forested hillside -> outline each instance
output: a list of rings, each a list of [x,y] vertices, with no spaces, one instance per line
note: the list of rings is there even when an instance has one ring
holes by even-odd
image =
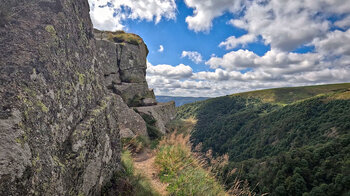
[[[202,101],[208,99],[208,97],[180,97],[164,96],[156,96],[157,101],[160,102],[164,102],[175,101],[175,105],[178,107],[179,106],[181,106],[185,104],[192,103],[198,101]]]
[[[220,175],[224,176],[233,169],[237,168],[239,172],[225,180],[228,185],[237,177],[241,179],[247,179],[252,187],[256,186],[255,191],[259,193],[270,193],[270,195],[348,195],[350,190],[350,90],[350,84],[342,84],[292,88],[284,88],[250,92],[221,97],[182,106],[178,108],[178,118],[194,117],[198,120],[192,135],[192,140],[195,145],[202,143],[202,151],[212,149],[214,154],[219,155],[228,154],[230,163]]]

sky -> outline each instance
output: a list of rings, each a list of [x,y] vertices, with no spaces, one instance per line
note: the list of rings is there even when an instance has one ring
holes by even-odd
[[[89,0],[91,17],[94,27],[101,30],[122,30],[140,35],[148,46],[150,52],[147,58],[147,80],[150,87],[154,89],[155,95],[206,97],[213,97],[254,90],[281,87],[350,82],[350,0],[177,0]]]

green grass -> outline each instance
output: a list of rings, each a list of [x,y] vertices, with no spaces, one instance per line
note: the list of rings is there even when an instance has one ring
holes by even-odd
[[[141,37],[135,34],[129,33],[127,33],[123,31],[117,31],[115,32],[108,32],[108,40],[113,41],[118,43],[125,42],[136,45],[140,45],[140,44],[144,43]]]
[[[179,134],[183,134],[183,135],[187,136],[194,127],[197,121],[193,118],[189,118],[185,119],[175,119],[167,123],[166,128],[168,129],[170,133],[175,132]]]
[[[130,151],[122,151],[121,157],[121,161],[123,169],[119,172],[115,173],[110,183],[109,183],[103,188],[102,195],[111,195],[122,196],[126,195],[141,196],[159,196],[160,194],[155,191],[152,187],[148,179],[141,175],[136,173],[135,170],[133,160]]]
[[[201,196],[204,195],[209,196],[213,196],[226,195],[224,187],[219,183],[216,180],[210,172],[202,168],[200,162],[192,155],[188,140],[189,137],[185,137],[181,134],[177,135],[173,134],[168,139],[162,140],[159,146],[159,150],[156,156],[156,164],[160,167],[160,171],[159,175],[161,180],[162,181],[169,184],[167,190],[170,195],[176,195],[180,196],[195,195]]]
[[[132,138],[123,138],[121,139],[122,143],[124,149],[128,149],[130,151],[134,153],[136,153],[140,152],[146,148],[150,147],[150,146],[152,143],[149,138],[145,136],[140,136],[138,135]]]

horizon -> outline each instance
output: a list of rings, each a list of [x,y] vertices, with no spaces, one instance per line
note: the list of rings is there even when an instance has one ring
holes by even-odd
[[[253,92],[258,91],[269,90],[278,89],[291,88],[295,88],[312,87],[322,86],[333,85],[350,84],[349,82],[344,82],[346,83],[332,83],[322,84],[314,85],[298,86],[294,86],[280,87],[272,88],[260,89],[249,91],[238,92],[236,93],[224,95],[213,97],[203,97],[185,96],[177,96],[159,95],[155,95],[157,96],[170,97],[187,98],[215,98],[224,96],[228,96],[243,93]]]
[[[149,86],[155,90],[155,94],[161,96],[208,97],[215,97],[250,91],[276,88],[317,85],[350,82],[350,47],[344,43],[350,42],[350,0],[346,0],[347,4],[340,0],[330,2],[325,0],[305,3],[301,0],[279,2],[278,0],[258,1],[239,0],[235,1],[227,0],[213,1],[187,0],[181,1],[169,0],[159,1],[149,0],[145,2],[140,0],[133,1],[103,0],[89,0],[91,18],[95,28],[102,30],[123,30],[140,35],[149,48],[147,78]]]

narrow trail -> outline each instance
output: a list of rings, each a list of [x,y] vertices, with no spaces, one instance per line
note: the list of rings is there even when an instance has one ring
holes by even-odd
[[[144,151],[140,153],[133,156],[134,162],[134,166],[136,170],[139,174],[141,174],[147,178],[150,182],[153,188],[159,193],[163,196],[169,195],[168,194],[166,190],[167,184],[161,182],[158,176],[158,172],[157,168],[155,164],[155,157],[154,153],[150,150],[149,149],[145,149]]]

